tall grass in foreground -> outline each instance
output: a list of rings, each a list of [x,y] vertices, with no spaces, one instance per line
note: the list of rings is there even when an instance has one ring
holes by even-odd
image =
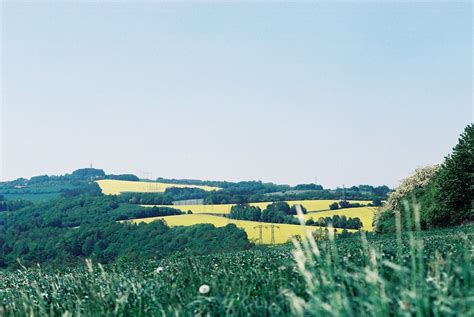
[[[295,242],[295,247],[286,246],[259,248],[252,250],[195,257],[181,253],[159,260],[152,260],[104,266],[87,261],[85,266],[53,270],[45,268],[25,268],[15,271],[0,271],[0,316],[239,316],[474,316],[474,289],[473,254],[474,226],[422,232],[418,226],[419,206],[408,207],[413,216],[403,225],[416,230],[403,232],[401,220],[397,218],[397,235],[362,235],[344,239],[329,235],[327,240],[315,241],[310,234],[306,240]]]
[[[334,233],[329,229],[329,241],[319,245],[311,234],[307,234],[307,239],[301,242],[295,240],[293,254],[300,272],[305,281],[306,291],[305,296],[298,296],[291,290],[285,291],[290,303],[293,315],[305,316],[474,316],[474,297],[473,246],[467,235],[462,235],[462,251],[459,258],[454,259],[435,250],[434,256],[429,257],[425,251],[424,241],[421,237],[420,218],[420,206],[416,204],[410,205],[405,202],[406,224],[401,223],[400,213],[396,213],[396,223],[397,229],[396,240],[388,243],[396,244],[396,254],[387,254],[384,248],[369,244],[365,235],[361,234],[361,249],[357,252],[341,252],[336,243]],[[406,225],[408,244],[402,240],[402,225]],[[357,257],[358,261],[351,261],[349,257]],[[452,241],[447,238],[444,242],[449,245]],[[299,212],[299,218],[303,220],[303,214]],[[413,224],[415,228],[412,232]]]

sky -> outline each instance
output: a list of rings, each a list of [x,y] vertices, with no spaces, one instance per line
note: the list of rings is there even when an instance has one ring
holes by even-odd
[[[185,1],[173,2],[151,1],[134,2],[120,1],[51,1],[35,2],[1,1],[1,113],[0,181],[45,174],[57,176],[91,164],[110,173],[134,173],[140,176],[238,181],[247,180],[292,184],[317,182],[329,188],[362,184],[395,186],[417,167],[440,163],[451,150],[466,125],[473,121],[472,48],[472,2],[440,1],[261,1]]]

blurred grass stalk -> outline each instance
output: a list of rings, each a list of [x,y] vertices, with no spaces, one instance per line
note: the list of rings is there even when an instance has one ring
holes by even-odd
[[[304,241],[293,240],[294,248],[293,254],[299,270],[306,284],[306,296],[298,296],[290,290],[284,290],[290,302],[292,313],[299,316],[474,316],[474,281],[472,245],[467,236],[463,236],[464,245],[462,259],[456,261],[447,254],[443,257],[437,250],[434,257],[428,258],[425,253],[420,223],[420,205],[414,202],[405,201],[403,205],[406,222],[406,234],[402,234],[401,211],[396,211],[396,236],[397,254],[391,260],[381,251],[370,245],[364,232],[361,232],[362,253],[358,254],[363,265],[355,265],[345,258],[351,254],[337,254],[337,243],[332,228],[328,227],[329,239],[319,244],[308,230]],[[304,220],[302,212],[298,208],[298,218]],[[403,242],[403,237],[408,240],[408,251]]]

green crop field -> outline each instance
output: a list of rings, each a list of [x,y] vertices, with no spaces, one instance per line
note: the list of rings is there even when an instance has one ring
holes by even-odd
[[[321,316],[474,316],[474,276],[473,255],[474,225],[449,229],[412,233],[360,236],[315,242],[311,240],[304,245],[256,248],[252,250],[203,256],[190,256],[184,251],[162,260],[150,260],[130,265],[125,263],[103,266],[88,262],[84,266],[57,270],[37,268],[0,272],[0,316],[80,316],[249,316],[286,316],[290,315]]]

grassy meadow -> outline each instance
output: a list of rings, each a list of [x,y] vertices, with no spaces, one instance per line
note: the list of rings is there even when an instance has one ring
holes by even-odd
[[[208,191],[218,190],[221,188],[209,186],[188,185],[178,184],[172,184],[156,182],[132,181],[115,180],[109,179],[105,179],[96,181],[105,195],[117,195],[121,193],[130,192],[143,192],[160,193],[165,192],[166,189],[171,187],[178,188],[197,188],[202,189]]]
[[[161,260],[149,260],[131,264],[124,263],[102,266],[87,261],[83,266],[55,270],[43,268],[24,268],[13,271],[0,271],[0,316],[240,316],[474,316],[474,261],[473,257],[474,225],[465,227],[412,233],[360,236],[315,241],[287,246],[256,248],[246,251],[199,256],[188,256],[185,251]]]

